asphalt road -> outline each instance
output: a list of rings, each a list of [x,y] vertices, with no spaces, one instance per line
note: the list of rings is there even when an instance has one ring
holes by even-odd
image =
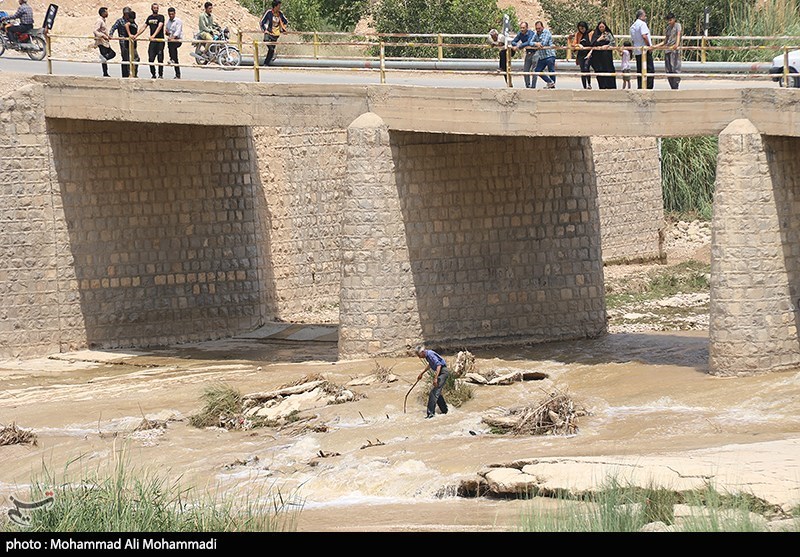
[[[381,83],[379,70],[357,69],[309,69],[274,67],[260,68],[260,82],[275,84],[285,83],[298,84],[349,84],[364,85]],[[431,87],[459,87],[504,88],[505,83],[502,75],[466,72],[456,73],[386,70],[386,84],[426,86]],[[242,67],[228,70],[217,67],[182,66],[182,79],[187,80],[207,80],[241,82],[255,82],[254,67]],[[696,78],[683,77],[680,89],[708,89],[754,87],[765,87],[778,88],[777,84],[766,78]],[[25,74],[47,74],[47,61],[33,61],[15,52],[7,51],[0,59],[0,72],[9,72]],[[52,62],[53,74],[58,75],[89,76],[101,76],[101,71],[99,62]],[[581,89],[580,78],[576,76],[557,76],[557,89]],[[139,79],[152,79],[146,63],[139,66]],[[657,77],[655,89],[669,90],[666,79]],[[111,77],[120,76],[120,64],[110,64]],[[515,88],[524,88],[523,76],[514,76]],[[174,73],[172,67],[165,67],[165,79],[173,79]],[[538,87],[542,88],[544,84],[540,79]],[[635,89],[636,85],[635,78],[631,78]],[[622,83],[620,78],[618,88]]]

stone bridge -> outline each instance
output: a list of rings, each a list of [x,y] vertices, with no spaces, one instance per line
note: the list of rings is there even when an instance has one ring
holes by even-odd
[[[776,89],[657,91],[548,91],[385,86],[316,86],[207,82],[127,81],[45,76],[1,101],[3,250],[0,256],[0,355],[15,357],[83,347],[146,346],[235,335],[288,316],[299,320],[325,306],[338,322],[341,358],[397,354],[422,341],[442,347],[591,338],[606,332],[598,179],[596,136],[621,138],[636,144],[657,137],[720,134],[718,178],[714,204],[709,370],[723,376],[782,370],[800,365],[798,310],[800,293],[800,91]],[[289,234],[276,234],[280,213],[294,210],[296,225]],[[298,187],[277,197],[270,188],[288,180]],[[635,210],[618,218],[636,220]]]

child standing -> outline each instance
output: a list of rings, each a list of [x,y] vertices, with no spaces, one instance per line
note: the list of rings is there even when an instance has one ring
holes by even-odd
[[[625,41],[623,45],[624,47],[621,54],[622,85],[622,89],[630,89],[631,87],[630,69],[631,57],[631,49],[632,45],[631,41]]]

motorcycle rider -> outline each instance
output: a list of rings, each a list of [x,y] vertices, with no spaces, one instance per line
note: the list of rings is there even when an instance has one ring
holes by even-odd
[[[213,7],[212,2],[208,1],[204,5],[204,11],[199,17],[199,21],[197,39],[204,41],[209,41],[214,40],[215,36],[221,32],[221,28],[213,19],[212,11]],[[205,43],[197,42],[194,58],[204,58],[211,43]]]
[[[17,42],[20,34],[27,33],[32,30],[34,21],[32,8],[28,5],[27,0],[19,0],[19,9],[13,14],[0,18],[0,25],[9,20],[19,20],[18,24],[7,27],[7,35],[9,39]]]

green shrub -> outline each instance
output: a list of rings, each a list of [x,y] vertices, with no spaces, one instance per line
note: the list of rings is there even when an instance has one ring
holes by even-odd
[[[516,14],[512,7],[502,10],[498,8],[496,0],[381,0],[373,9],[373,17],[377,31],[381,33],[410,33],[429,34],[434,33],[457,34],[487,34],[490,27],[501,28],[504,14],[509,14],[512,30],[517,27]],[[414,43],[431,43],[431,47],[387,46],[386,56],[419,57],[437,57],[436,37],[431,38],[414,38]],[[470,58],[495,57],[497,52],[489,48],[449,47],[444,49],[443,56],[447,58]],[[486,40],[483,36],[479,38],[463,38],[453,39],[447,38],[445,42],[456,44],[473,44],[486,46]],[[408,39],[399,38],[390,42],[408,43]]]

